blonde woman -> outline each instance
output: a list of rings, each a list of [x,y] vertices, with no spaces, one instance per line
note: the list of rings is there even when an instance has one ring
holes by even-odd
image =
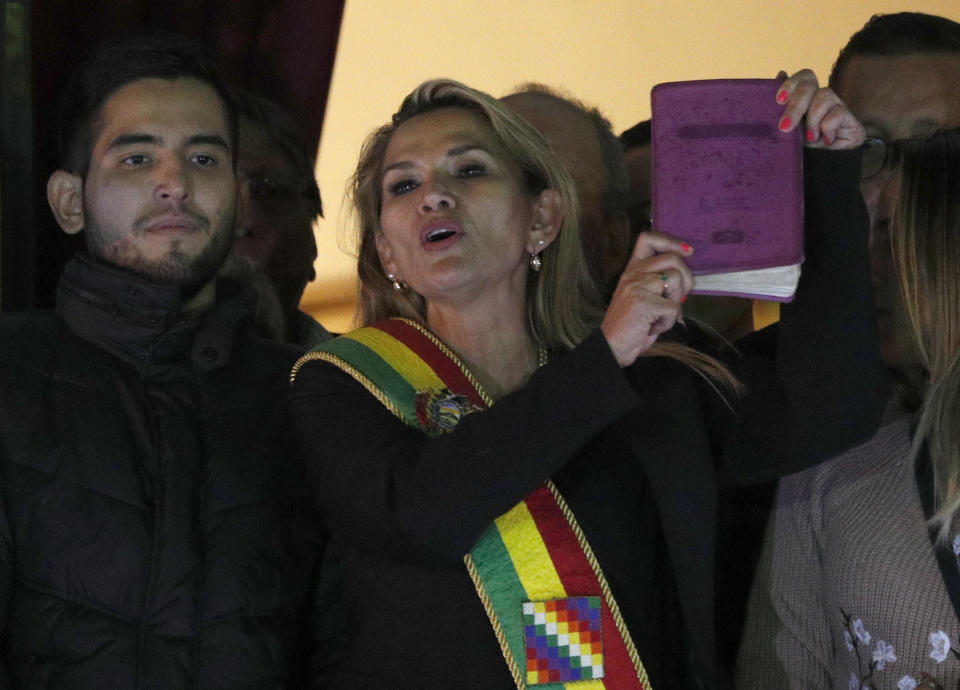
[[[898,198],[887,236],[873,239],[889,243],[905,311],[930,382],[917,418],[904,418],[882,428],[870,442],[831,461],[781,482],[740,656],[739,685],[744,688],[860,688],[904,690],[919,688],[956,688],[960,678],[960,541],[957,516],[960,506],[960,302],[960,130],[948,130],[926,139],[901,142],[888,154],[887,181]]]
[[[783,320],[779,362],[746,356],[726,365],[681,343],[659,339],[681,317],[681,303],[694,282],[684,260],[696,248],[658,232],[642,235],[608,309],[602,310],[585,263],[575,222],[578,206],[570,179],[536,130],[489,96],[447,79],[424,83],[409,95],[391,122],[373,134],[363,149],[353,188],[360,221],[360,273],[363,327],[304,356],[295,370],[291,406],[324,518],[343,559],[352,645],[332,685],[353,688],[503,688],[588,680],[611,689],[713,686],[717,683],[712,639],[713,514],[720,471],[747,480],[808,464],[870,434],[880,373],[870,319],[865,217],[857,190],[857,151],[814,151],[808,170],[811,256],[805,287]],[[839,101],[806,73],[783,83],[785,129],[805,123],[817,148],[857,147],[863,130]]]

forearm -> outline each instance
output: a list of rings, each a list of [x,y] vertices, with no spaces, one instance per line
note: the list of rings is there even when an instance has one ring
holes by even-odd
[[[879,358],[872,291],[870,287],[866,213],[858,189],[858,152],[808,151],[806,174],[807,238],[806,261],[795,301],[781,309],[781,322],[738,343],[743,356],[730,361],[746,385],[746,394],[735,406],[736,416],[718,406],[718,431],[724,439],[721,467],[723,482],[737,484],[763,481],[804,469],[868,438],[878,425],[885,398],[882,367]]]
[[[316,487],[319,505],[333,531],[346,532],[351,542],[372,549],[384,549],[413,558],[427,556],[459,560],[491,520],[506,511],[571,458],[591,438],[635,406],[636,398],[599,332],[571,352],[537,371],[525,387],[503,398],[488,410],[466,416],[454,432],[432,439],[394,417],[364,389],[344,375],[331,372],[324,363],[302,368],[291,395],[290,407]]]

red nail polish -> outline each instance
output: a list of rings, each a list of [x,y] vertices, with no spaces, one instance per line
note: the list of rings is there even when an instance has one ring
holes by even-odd
[[[806,139],[808,142],[812,142],[815,140],[815,136],[813,131],[809,129],[808,129],[806,133]]]
[[[776,99],[778,103],[784,104],[788,101],[789,95],[785,90],[781,90],[777,95]]]
[[[821,138],[823,139],[823,143],[828,146],[830,145],[830,141],[826,135],[825,135]]]
[[[692,246],[686,242],[682,243],[681,242],[681,247],[684,252],[688,252],[692,250]]]
[[[779,129],[782,131],[789,129],[792,123],[792,121],[789,116],[784,116],[779,124]]]
[[[682,303],[686,302],[687,298],[687,296],[683,296],[681,300],[681,304]]]

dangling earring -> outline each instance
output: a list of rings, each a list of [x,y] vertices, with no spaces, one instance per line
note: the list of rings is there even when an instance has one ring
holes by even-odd
[[[392,284],[393,288],[397,291],[402,291],[405,286],[394,274],[388,273],[386,277]]]
[[[542,262],[538,252],[531,252],[529,260],[529,264],[531,269],[535,272],[539,272],[541,268]],[[537,240],[537,246],[539,251],[542,251],[541,247],[545,244],[543,240]]]

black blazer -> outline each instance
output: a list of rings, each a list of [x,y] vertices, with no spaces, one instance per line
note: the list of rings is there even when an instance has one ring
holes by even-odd
[[[683,630],[685,676],[654,679],[654,687],[723,687],[714,656],[713,587],[716,502],[721,485],[760,481],[807,467],[867,438],[876,427],[884,398],[868,272],[866,215],[857,187],[859,158],[856,152],[811,152],[807,159],[807,259],[796,302],[783,308],[781,325],[744,341],[741,352],[723,354],[747,388],[744,396],[720,395],[697,374],[669,359],[643,358],[621,371],[598,330],[571,352],[542,367],[523,389],[504,397],[489,410],[466,417],[453,433],[432,440],[395,418],[354,380],[324,362],[305,365],[293,385],[290,406],[308,461],[319,507],[340,551],[345,569],[345,598],[351,617],[352,646],[335,682],[336,687],[408,687],[509,688],[513,683],[461,559],[492,519],[509,509],[546,477],[553,477],[585,529],[640,649],[646,623],[633,615],[650,596],[633,583],[658,583],[649,573],[631,571],[638,550],[657,540],[633,538],[652,523],[667,552],[653,561],[656,571],[669,570],[679,603],[675,624]]]

